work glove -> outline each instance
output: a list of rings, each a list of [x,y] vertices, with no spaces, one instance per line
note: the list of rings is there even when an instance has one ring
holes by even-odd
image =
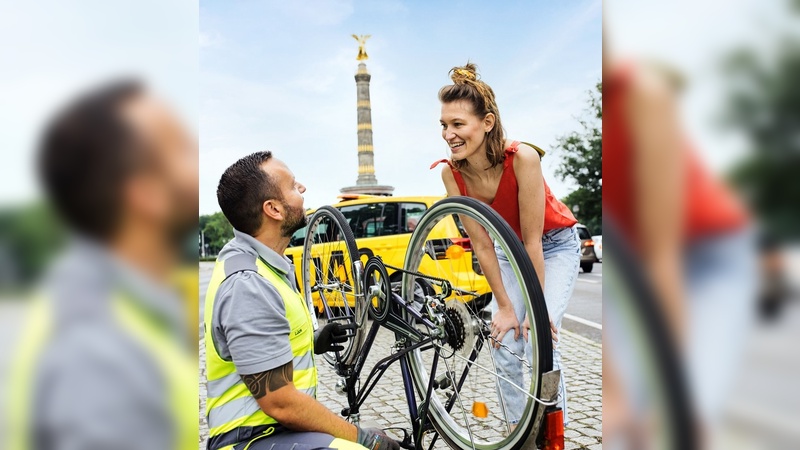
[[[315,332],[314,343],[314,353],[320,355],[332,351],[341,351],[345,349],[341,344],[345,342],[355,334],[356,324],[351,322],[346,324],[331,322]]]
[[[365,447],[369,450],[400,450],[400,446],[398,442],[386,435],[382,430],[374,428],[366,428],[364,429],[357,427],[358,434],[357,443]]]

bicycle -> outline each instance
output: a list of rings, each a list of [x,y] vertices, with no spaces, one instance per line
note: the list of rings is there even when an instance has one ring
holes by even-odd
[[[342,351],[323,355],[341,378],[336,389],[348,397],[342,416],[358,425],[361,408],[388,367],[398,361],[411,424],[410,432],[403,427],[401,446],[410,449],[433,448],[440,437],[449,447],[465,449],[506,449],[535,448],[545,408],[554,405],[560,372],[552,370],[552,344],[546,307],[538,279],[522,244],[504,220],[485,204],[465,196],[442,199],[427,210],[411,235],[403,267],[389,267],[378,257],[369,257],[365,264],[356,245],[351,226],[339,211],[329,206],[320,208],[309,219],[302,261],[303,291],[313,316],[317,305],[321,303],[323,320],[357,324]],[[522,291],[531,325],[524,355],[519,355],[492,337],[489,330],[490,318],[484,308],[492,298],[463,226],[467,221],[484,229],[511,262],[515,277]],[[395,340],[391,354],[377,362],[361,384],[362,371],[380,327],[394,332]],[[463,237],[451,239],[429,239],[430,235],[440,221],[451,216],[457,219]],[[521,376],[512,376],[506,367],[497,367],[495,352],[509,352],[523,369]],[[513,425],[508,418],[510,395],[522,396],[526,402],[519,421]],[[392,282],[387,270],[402,273],[400,281]],[[472,408],[466,408],[471,398]]]

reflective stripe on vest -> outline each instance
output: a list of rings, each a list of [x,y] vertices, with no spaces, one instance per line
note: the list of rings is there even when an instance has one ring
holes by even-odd
[[[172,333],[151,317],[136,303],[128,300],[125,295],[116,295],[112,305],[116,317],[122,325],[146,350],[156,362],[166,383],[172,415],[176,440],[174,449],[196,449],[199,423],[190,406],[196,406],[199,395],[199,385],[189,382],[196,378],[198,371],[198,359],[179,343],[183,336]]]
[[[35,397],[33,380],[45,346],[52,334],[53,322],[51,307],[42,296],[37,296],[32,300],[21,336],[20,343],[15,350],[15,356],[11,365],[10,383],[6,386],[9,400],[7,405],[3,405],[7,415],[8,434],[5,442],[0,441],[8,450],[27,450],[33,447],[32,439],[33,413],[31,406]]]
[[[241,379],[232,361],[223,359],[219,354],[213,341],[212,324],[212,317],[219,288],[226,279],[235,273],[245,270],[255,271],[276,288],[284,303],[290,330],[289,340],[293,356],[293,383],[298,390],[314,397],[316,396],[317,373],[313,355],[313,331],[310,314],[304,300],[285,279],[260,259],[252,255],[240,254],[217,262],[211,277],[206,295],[204,314],[204,339],[206,350],[207,401],[206,408],[210,439],[241,427],[250,427],[277,423],[277,421],[263,412],[257,402]]]
[[[198,370],[196,358],[180,345],[179,338],[184,336],[167,329],[138,303],[127,295],[117,292],[111,298],[113,314],[109,318],[117,323],[122,330],[144,349],[163,378],[169,398],[165,399],[164,404],[169,407],[170,424],[174,439],[171,448],[183,450],[196,449],[199,424],[192,408],[197,406],[198,386],[190,381],[196,378]],[[37,394],[33,383],[44,352],[50,340],[58,338],[57,324],[53,315],[53,306],[47,297],[38,296],[32,303],[14,365],[12,376],[11,403],[7,411],[14,411],[9,416],[10,422],[8,448],[12,450],[24,450],[35,447],[32,439],[33,415],[41,412],[30,410]]]

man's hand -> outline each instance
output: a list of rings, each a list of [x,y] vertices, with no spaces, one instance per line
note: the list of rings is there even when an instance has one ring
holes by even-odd
[[[400,450],[399,444],[393,439],[387,436],[382,430],[370,428],[364,429],[357,427],[358,437],[356,442],[370,450]]]
[[[343,351],[344,347],[340,344],[346,342],[348,338],[352,337],[356,328],[356,324],[351,322],[344,325],[336,322],[331,322],[315,332],[314,353],[320,355],[332,351]]]

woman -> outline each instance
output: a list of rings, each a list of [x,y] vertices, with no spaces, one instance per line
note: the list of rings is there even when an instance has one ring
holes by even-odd
[[[603,56],[604,101],[603,134],[603,167],[606,181],[603,186],[603,208],[606,221],[613,223],[643,270],[678,354],[689,389],[701,447],[710,447],[727,401],[751,323],[757,285],[754,235],[750,215],[736,195],[703,164],[700,153],[680,124],[678,97],[683,79],[668,67],[633,59],[618,60],[604,47]],[[636,439],[657,429],[651,419],[657,404],[646,382],[649,368],[635,358],[637,353],[624,329],[628,314],[620,300],[614,295],[604,298],[604,320],[607,332],[604,336],[603,383],[604,436],[611,436],[610,440]]]
[[[465,66],[453,68],[449,73],[454,84],[445,86],[440,91],[442,136],[450,148],[452,158],[435,163],[432,168],[444,161],[442,177],[448,196],[464,195],[486,202],[506,220],[523,243],[541,284],[550,316],[554,343],[553,367],[562,370],[559,398],[564,414],[564,422],[568,422],[564,376],[557,334],[576,280],[580,257],[579,239],[573,227],[577,222],[568,208],[551,193],[541,174],[540,156],[534,148],[505,138],[493,90],[478,78],[476,65],[469,63]],[[465,224],[479,262],[493,293],[491,335],[519,355],[523,354],[530,324],[526,315],[521,292],[507,257],[480,226],[467,220]],[[512,425],[520,420],[527,398],[506,382],[500,382],[500,389],[506,403],[506,417]],[[507,351],[498,351],[499,344],[494,344],[494,354],[499,372],[518,385],[522,385],[522,363]]]

